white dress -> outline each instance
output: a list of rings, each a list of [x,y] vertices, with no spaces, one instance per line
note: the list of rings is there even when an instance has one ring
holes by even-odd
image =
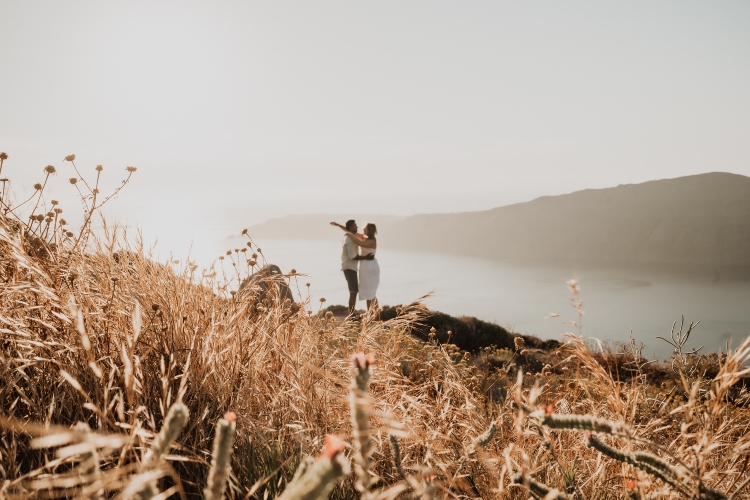
[[[371,260],[359,260],[359,271],[358,275],[359,281],[359,300],[372,300],[376,298],[376,294],[379,283],[379,279],[380,271],[378,262],[375,258]],[[366,248],[360,247],[361,255],[375,254],[375,249]]]

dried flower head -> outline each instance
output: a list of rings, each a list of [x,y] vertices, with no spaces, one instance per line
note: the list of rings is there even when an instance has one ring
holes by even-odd
[[[368,368],[374,364],[374,357],[372,353],[364,354],[363,352],[359,352],[352,355],[352,360],[355,366],[361,370]]]
[[[127,166],[126,169],[129,173],[133,173],[136,172],[137,168],[132,166]]]
[[[226,253],[227,256],[231,256],[232,251],[231,250],[227,250]]]
[[[78,179],[76,178],[70,178],[69,180],[70,184],[75,185],[78,181]]]
[[[338,437],[334,435],[325,435],[325,446],[323,454],[320,456],[326,458],[332,461],[338,454],[343,453],[344,449],[344,445],[343,441]]]
[[[243,229],[242,233],[240,234],[245,235],[249,234],[248,233],[248,230],[247,229]],[[248,244],[249,246],[249,243]]]
[[[327,300],[323,297],[322,297],[318,300],[322,303],[325,303],[326,301]]]
[[[297,273],[296,268],[295,270],[294,268],[290,270],[290,274],[294,275],[295,274]]]
[[[63,210],[60,208],[55,208],[54,211],[57,215],[58,214],[62,213]]]
[[[310,283],[306,283],[305,286],[309,288],[311,285]]]
[[[64,160],[65,161],[73,162],[74,161],[76,157],[75,154],[71,154],[71,155],[66,156]]]
[[[95,188],[92,191],[92,193],[96,195],[97,193],[98,195],[100,191],[98,190],[100,189]]]
[[[67,233],[66,231],[66,236],[70,238],[72,238],[74,235],[74,233],[70,231],[68,231]]]
[[[42,184],[38,183],[35,183],[37,184],[33,184],[35,185],[33,186],[35,190],[41,190],[42,188]]]
[[[525,344],[525,342],[523,338],[521,337],[515,337],[514,340],[514,345],[516,350],[518,350],[522,348]]]
[[[60,203],[56,200],[51,200],[51,205],[53,205],[54,206],[59,204]]]
[[[64,219],[60,219],[59,224],[65,226],[63,225],[67,225],[67,221]]]
[[[97,172],[101,172],[103,170],[103,166],[101,165],[97,165],[95,169],[96,169]]]
[[[247,263],[248,266],[252,267],[256,265],[256,261],[254,260],[248,260]]]
[[[6,152],[0,152],[0,160],[7,160],[8,158],[8,156]]]
[[[56,172],[56,171],[55,167],[51,165],[47,165],[44,170],[47,174],[55,174]]]

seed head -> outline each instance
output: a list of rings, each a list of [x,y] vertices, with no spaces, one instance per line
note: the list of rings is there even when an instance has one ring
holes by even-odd
[[[226,253],[227,256],[231,256],[232,251],[231,250],[227,250]]]
[[[133,173],[136,172],[137,168],[132,166],[129,166],[125,168],[129,173]]]
[[[60,208],[55,208],[54,211],[57,215],[58,214],[62,213],[63,210]]]
[[[67,237],[72,238],[74,235],[74,233],[70,231],[67,231],[66,234]]]
[[[78,179],[76,178],[70,178],[69,180],[70,184],[75,185],[78,181]]]
[[[49,165],[45,167],[44,171],[48,174],[55,174],[56,172],[55,166]]]
[[[291,269],[290,272],[290,274],[295,274],[297,273],[296,269]]]
[[[63,225],[67,225],[67,221],[64,219],[60,219],[59,223],[61,224],[59,225],[65,226]]]
[[[96,169],[97,172],[101,172],[103,170],[103,166],[101,165],[97,165],[95,169]]]
[[[245,235],[249,234],[248,233],[248,230],[247,229],[243,229],[242,233],[240,234]],[[248,244],[249,246],[249,243]]]
[[[248,260],[247,262],[248,266],[252,267],[256,265],[256,261],[254,260]]]
[[[322,303],[326,302],[326,299],[323,297],[322,297],[318,300]]]
[[[76,157],[75,154],[71,154],[71,155],[66,156],[64,160],[65,161],[73,162],[74,161]]]
[[[516,350],[518,350],[522,348],[525,344],[525,342],[523,338],[521,337],[515,337],[514,340],[514,345]]]
[[[3,152],[0,152],[0,160],[7,160],[8,158],[8,157],[7,153]]]
[[[56,200],[51,200],[51,205],[53,205],[54,206],[59,204],[60,203]]]
[[[42,190],[42,184],[38,183],[37,183],[35,184],[34,185],[34,189],[37,190]]]
[[[99,190],[99,189],[96,188],[92,190],[92,193],[96,195],[97,193],[98,195],[100,191]]]

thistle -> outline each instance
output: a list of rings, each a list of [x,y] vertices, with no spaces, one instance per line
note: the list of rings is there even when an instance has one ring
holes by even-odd
[[[563,500],[568,500],[572,498],[557,489],[550,488],[550,487],[543,483],[538,482],[526,475],[521,473],[516,473],[511,478],[511,483],[522,485],[528,489],[531,493],[539,498],[542,498],[546,500],[552,500],[556,499]]]
[[[491,422],[491,423],[487,430],[482,434],[476,438],[475,438],[473,442],[476,448],[478,446],[483,448],[485,446],[493,439],[496,434],[498,429],[498,425],[499,421],[496,420]]]
[[[278,498],[278,500],[322,500],[326,498],[333,486],[335,480],[350,473],[349,465],[343,455],[344,446],[342,441],[338,437],[328,435],[326,439],[324,452],[314,461],[307,460],[303,462],[294,477],[285,490]]]
[[[236,425],[235,420],[237,415],[233,412],[228,412],[223,419],[219,420],[216,430],[216,436],[214,442],[211,467],[209,473],[207,487],[204,491],[204,496],[206,500],[220,500],[224,498],[224,492],[227,480],[231,471],[230,460]]]
[[[174,403],[170,408],[159,434],[155,437],[149,450],[146,454],[143,461],[142,469],[144,476],[148,478],[143,484],[142,488],[137,494],[138,498],[145,500],[153,498],[158,490],[155,479],[152,474],[160,463],[163,456],[168,453],[177,436],[186,424],[189,416],[189,412],[186,406],[181,403]]]
[[[364,499],[369,497],[371,458],[373,451],[373,444],[370,433],[371,429],[369,421],[369,414],[370,404],[367,391],[371,374],[370,366],[375,362],[372,354],[356,353],[352,358],[354,365],[352,382],[350,390],[350,405],[353,430],[355,457],[355,470],[357,477],[355,484],[357,490]]]

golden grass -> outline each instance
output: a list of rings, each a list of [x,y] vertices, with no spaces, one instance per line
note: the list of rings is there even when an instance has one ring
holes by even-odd
[[[251,290],[230,293],[245,276],[240,265],[230,280],[220,272],[200,271],[193,265],[155,264],[141,246],[130,246],[115,228],[83,248],[78,237],[51,247],[5,213],[0,220],[0,361],[2,368],[0,432],[1,498],[131,497],[152,483],[165,497],[201,498],[204,490],[216,496],[219,486],[207,483],[217,422],[234,411],[229,423],[236,425],[227,498],[273,498],[285,490],[299,464],[321,452],[326,434],[344,439],[346,460],[364,450],[357,463],[359,479],[350,474],[333,488],[332,498],[529,498],[529,492],[544,498],[750,498],[750,416],[747,393],[734,394],[732,386],[749,371],[750,341],[715,361],[717,375],[709,379],[686,364],[676,366],[682,384],[663,389],[650,383],[644,374],[619,382],[580,337],[571,335],[555,357],[556,363],[534,376],[525,376],[514,362],[484,374],[451,347],[413,339],[409,329],[426,312],[417,302],[386,323],[367,315],[360,323],[307,313],[309,308]],[[681,485],[671,486],[636,466],[599,453],[582,430],[629,456],[645,450],[679,470]],[[349,398],[352,353],[371,353],[375,363],[366,398],[360,390],[357,411],[369,411],[369,424],[353,432]],[[190,416],[164,460],[153,462],[147,450],[157,445],[168,410],[183,403]],[[566,415],[588,415],[610,423],[554,425]],[[295,287],[296,274],[277,277]],[[505,360],[517,359],[524,345]],[[254,263],[244,273],[258,271]]]

